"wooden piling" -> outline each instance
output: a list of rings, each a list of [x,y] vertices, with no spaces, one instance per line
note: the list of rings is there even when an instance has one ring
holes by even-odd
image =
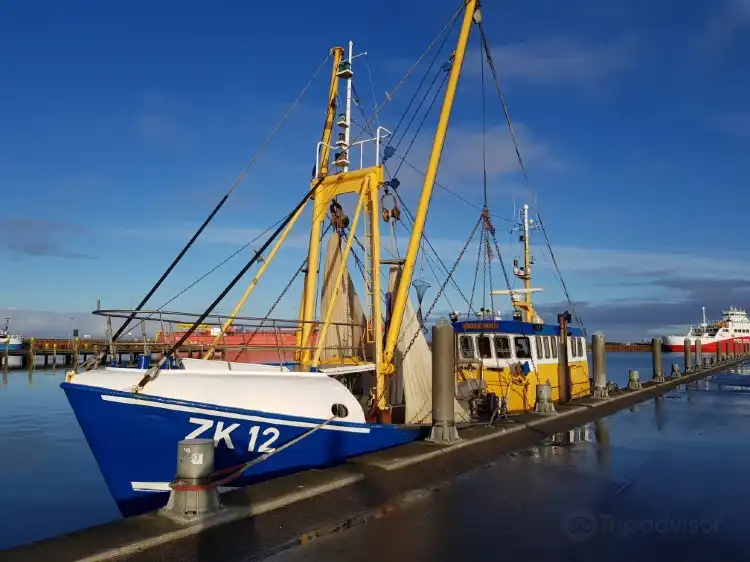
[[[73,348],[73,366],[74,368],[78,366],[79,364],[79,340],[77,336],[75,339],[74,337]]]
[[[34,370],[35,366],[35,338],[31,337],[29,341],[28,356],[28,369],[30,372]]]

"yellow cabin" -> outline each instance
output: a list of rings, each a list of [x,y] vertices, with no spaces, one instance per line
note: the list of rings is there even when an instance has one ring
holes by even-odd
[[[590,385],[586,343],[581,329],[568,327],[565,322],[561,322],[568,334],[566,346],[560,340],[561,326],[512,320],[467,320],[453,322],[456,342],[457,397],[472,404],[478,396],[496,395],[500,412],[521,412],[534,410],[537,385],[549,382],[551,386],[551,397],[553,402],[562,402],[589,395]]]

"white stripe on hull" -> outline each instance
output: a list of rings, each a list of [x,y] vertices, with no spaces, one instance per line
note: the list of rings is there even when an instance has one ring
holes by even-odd
[[[170,482],[131,482],[131,485],[134,491],[149,492],[170,492]],[[217,490],[221,493],[231,490],[238,489],[235,487],[224,487],[220,486]]]
[[[221,417],[286,426],[310,428],[318,426],[318,423],[300,421],[257,416],[243,414],[175,404],[162,402],[154,402],[142,399],[137,399],[125,397],[102,394],[102,399],[106,401],[163,409]],[[329,424],[321,427],[322,430],[337,431],[366,434],[370,433],[370,427],[354,427]]]

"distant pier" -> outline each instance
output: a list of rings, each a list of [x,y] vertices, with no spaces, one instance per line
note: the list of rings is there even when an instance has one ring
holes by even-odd
[[[102,339],[75,339],[27,338],[20,349],[11,349],[0,342],[0,368],[20,369],[49,368],[66,367],[80,364],[107,347],[107,341]],[[237,360],[238,355],[243,354],[243,360],[262,362],[283,362],[291,360],[291,349],[284,346],[255,345],[251,344],[239,345],[227,345],[219,344],[214,349],[213,358],[219,360]],[[171,348],[171,343],[165,343],[149,340],[133,340],[114,342],[114,353],[109,353],[103,362],[110,365],[115,361],[117,366],[132,367],[138,365],[139,357],[145,355],[158,359]],[[209,349],[209,345],[185,343],[176,351],[177,357],[200,358]],[[13,365],[9,358],[21,358],[20,365]]]

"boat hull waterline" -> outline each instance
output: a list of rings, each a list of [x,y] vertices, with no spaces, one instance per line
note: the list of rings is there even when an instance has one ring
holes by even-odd
[[[68,383],[62,383],[64,390],[113,497],[124,518],[164,506],[168,499],[168,484],[174,479],[178,441],[188,438],[213,438],[215,442],[215,469],[219,470],[244,463],[303,434],[325,420],[304,418],[183,401]],[[430,430],[428,426],[405,426],[339,422],[333,421],[298,442],[250,468],[227,486],[238,487],[308,469],[319,469],[334,466],[352,457],[397,446],[425,438]]]
[[[729,338],[717,340],[713,339],[708,342],[706,338],[701,338],[701,352],[715,352],[717,347],[718,342],[721,342],[725,349],[728,344],[730,346],[740,344],[750,344],[750,338],[744,337],[737,338]],[[684,352],[684,337],[680,338],[676,336],[667,336],[662,339],[662,350],[670,352]],[[690,337],[691,344],[690,348],[693,353],[696,349],[695,342],[697,338]]]

